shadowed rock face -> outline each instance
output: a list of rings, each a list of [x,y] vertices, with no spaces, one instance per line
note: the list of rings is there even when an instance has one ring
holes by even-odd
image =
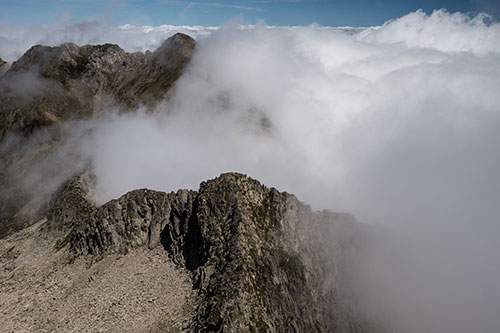
[[[9,69],[0,79],[0,141],[8,131],[20,131],[27,134],[36,129],[70,119],[84,119],[108,105],[118,105],[125,109],[134,108],[142,104],[152,105],[162,99],[178,78],[189,61],[195,47],[195,42],[191,37],[179,33],[166,40],[161,47],[152,53],[127,53],[118,46],[111,44],[78,46],[72,43],[66,43],[56,47],[50,47],[37,45],[32,47],[19,59]],[[0,62],[0,70],[5,66]]]
[[[363,236],[361,227],[351,216],[324,211],[316,213],[292,195],[268,188],[245,175],[230,173],[202,183],[198,192],[183,190],[174,193],[165,193],[144,189],[132,191],[88,213],[82,220],[80,212],[85,211],[91,203],[81,200],[85,195],[73,196],[73,215],[66,208],[69,202],[60,198],[64,191],[58,191],[51,204],[51,223],[55,228],[72,229],[69,250],[74,257],[85,255],[101,257],[114,253],[125,253],[132,249],[144,247],[151,249],[161,245],[167,250],[173,262],[192,271],[193,287],[198,290],[199,302],[191,324],[191,331],[242,332],[246,331],[277,332],[363,332],[362,322],[355,317],[353,306],[345,299],[343,291],[347,277],[343,272],[343,265],[349,254],[359,247]],[[78,178],[69,184],[75,188],[83,188],[74,184],[83,181]]]

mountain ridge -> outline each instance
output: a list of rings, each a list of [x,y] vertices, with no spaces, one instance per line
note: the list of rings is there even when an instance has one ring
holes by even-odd
[[[61,121],[73,119],[87,119],[93,114],[112,104],[121,106],[125,110],[131,110],[143,104],[151,106],[160,101],[180,76],[194,51],[196,43],[192,37],[179,33],[167,39],[156,51],[128,53],[115,44],[92,45],[78,46],[72,43],[67,43],[54,47],[35,45],[25,52],[0,78],[0,101],[2,106],[0,110],[1,140],[8,132],[17,131],[27,134],[38,128],[53,125]],[[36,87],[20,97],[16,92],[28,81]]]
[[[178,33],[165,40],[159,48],[153,52],[127,53],[116,44],[90,45],[78,46],[72,43],[67,43],[54,47],[35,45],[25,52],[0,78],[0,184],[0,237],[28,225],[33,219],[44,215],[48,200],[59,184],[76,170],[62,170],[49,168],[39,184],[22,185],[31,175],[38,172],[40,163],[64,144],[71,133],[75,122],[84,121],[113,110],[120,112],[134,112],[141,107],[151,111],[168,96],[175,83],[188,65],[196,46],[195,40],[184,34]],[[84,171],[88,166],[84,165],[77,171]]]
[[[99,207],[91,202],[92,178],[88,173],[78,175],[61,186],[52,199],[49,218],[39,227],[49,240],[54,252],[65,253],[69,265],[76,261],[99,262],[111,257],[126,258],[128,254],[140,251],[159,251],[177,267],[190,275],[196,296],[188,316],[181,321],[186,325],[183,329],[192,332],[366,332],[366,324],[357,316],[355,306],[346,299],[347,283],[343,263],[350,259],[348,254],[361,248],[363,228],[352,216],[325,211],[314,212],[293,195],[270,188],[243,174],[225,173],[214,179],[201,183],[199,191],[181,190],[169,193],[141,189],[132,191]]]

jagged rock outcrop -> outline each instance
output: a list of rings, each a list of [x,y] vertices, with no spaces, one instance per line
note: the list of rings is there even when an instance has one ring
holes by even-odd
[[[68,119],[85,119],[100,109],[111,104],[120,106],[125,109],[134,108],[142,104],[153,105],[163,98],[178,78],[189,61],[195,47],[195,41],[189,36],[179,33],[165,41],[156,51],[143,53],[127,53],[117,45],[111,44],[78,46],[72,43],[67,43],[54,47],[36,45],[32,47],[19,59],[9,69],[0,79],[0,141],[8,131],[18,131],[29,133],[38,128],[55,124]]]
[[[79,209],[73,209],[74,215],[67,214],[67,210],[57,208],[63,200],[58,198],[65,190],[60,191],[54,196],[51,220],[52,225],[73,223],[69,249],[73,257],[85,255],[101,257],[114,253],[124,253],[135,248],[153,248],[162,245],[176,264],[192,271],[193,285],[198,291],[199,302],[190,327],[193,332],[359,332],[363,329],[360,319],[356,318],[353,306],[346,298],[347,275],[344,274],[343,263],[360,244],[363,234],[360,226],[351,216],[324,211],[316,213],[292,195],[269,188],[242,174],[229,173],[200,184],[199,192],[183,190],[174,193],[166,193],[144,189],[132,191],[90,212],[84,222],[80,222]],[[84,201],[74,200],[84,207],[89,205]]]
[[[0,58],[0,76],[2,76],[9,68],[10,66],[11,65]]]
[[[111,44],[78,46],[72,43],[66,43],[56,47],[34,45],[0,77],[0,166],[0,238],[25,226],[36,217],[46,213],[40,211],[50,199],[54,179],[47,180],[43,192],[36,188],[22,186],[25,178],[37,173],[37,164],[63,144],[73,129],[72,120],[87,119],[109,107],[123,112],[136,110],[141,105],[151,109],[165,98],[189,62],[196,44],[192,38],[179,32],[166,40],[156,51],[143,53],[127,53],[118,46]],[[0,62],[0,71],[9,67],[8,63]],[[15,140],[6,140],[7,134],[11,134]],[[85,169],[65,171],[71,173]]]
[[[87,172],[84,172],[66,181],[53,195],[53,199],[50,203],[48,215],[48,219],[52,228],[63,231],[68,231],[77,226],[85,222],[92,212],[97,208],[93,198],[93,191],[95,184],[94,176]]]

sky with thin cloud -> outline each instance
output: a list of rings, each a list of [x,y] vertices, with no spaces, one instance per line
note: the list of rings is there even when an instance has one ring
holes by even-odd
[[[63,16],[69,16],[79,20],[88,19],[124,24],[149,25],[171,24],[178,25],[220,25],[235,17],[241,17],[245,23],[253,24],[260,20],[271,25],[307,25],[313,23],[334,26],[346,25],[355,26],[365,26],[378,25],[388,20],[419,9],[429,12],[435,9],[443,8],[449,11],[474,12],[483,11],[497,16],[499,6],[495,0],[410,0],[406,1],[390,0],[252,0],[248,1],[206,0],[193,1],[177,0],[30,0],[0,0],[0,20],[19,25],[51,22]]]

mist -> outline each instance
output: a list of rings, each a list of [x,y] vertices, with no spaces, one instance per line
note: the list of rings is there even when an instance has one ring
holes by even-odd
[[[371,315],[388,317],[399,332],[488,332],[500,330],[500,286],[499,236],[500,160],[500,24],[492,23],[484,13],[474,16],[441,10],[428,14],[418,11],[376,27],[360,28],[337,28],[314,25],[303,27],[276,27],[258,26],[243,30],[236,21],[202,35],[189,67],[177,83],[171,96],[153,112],[143,110],[130,114],[109,113],[96,119],[74,125],[73,137],[60,151],[78,152],[73,159],[59,152],[54,155],[68,171],[90,164],[97,179],[97,200],[102,203],[133,189],[145,187],[166,191],[188,188],[197,189],[199,182],[229,171],[245,173],[267,185],[295,194],[314,208],[351,213],[364,223],[383,226],[397,241],[376,243],[377,250],[365,259],[360,272],[360,284],[366,287],[366,311]],[[128,30],[120,28],[110,38],[120,42],[130,38]],[[154,45],[158,34],[154,39],[128,47],[137,50]],[[84,37],[85,42],[96,42],[92,37]]]

